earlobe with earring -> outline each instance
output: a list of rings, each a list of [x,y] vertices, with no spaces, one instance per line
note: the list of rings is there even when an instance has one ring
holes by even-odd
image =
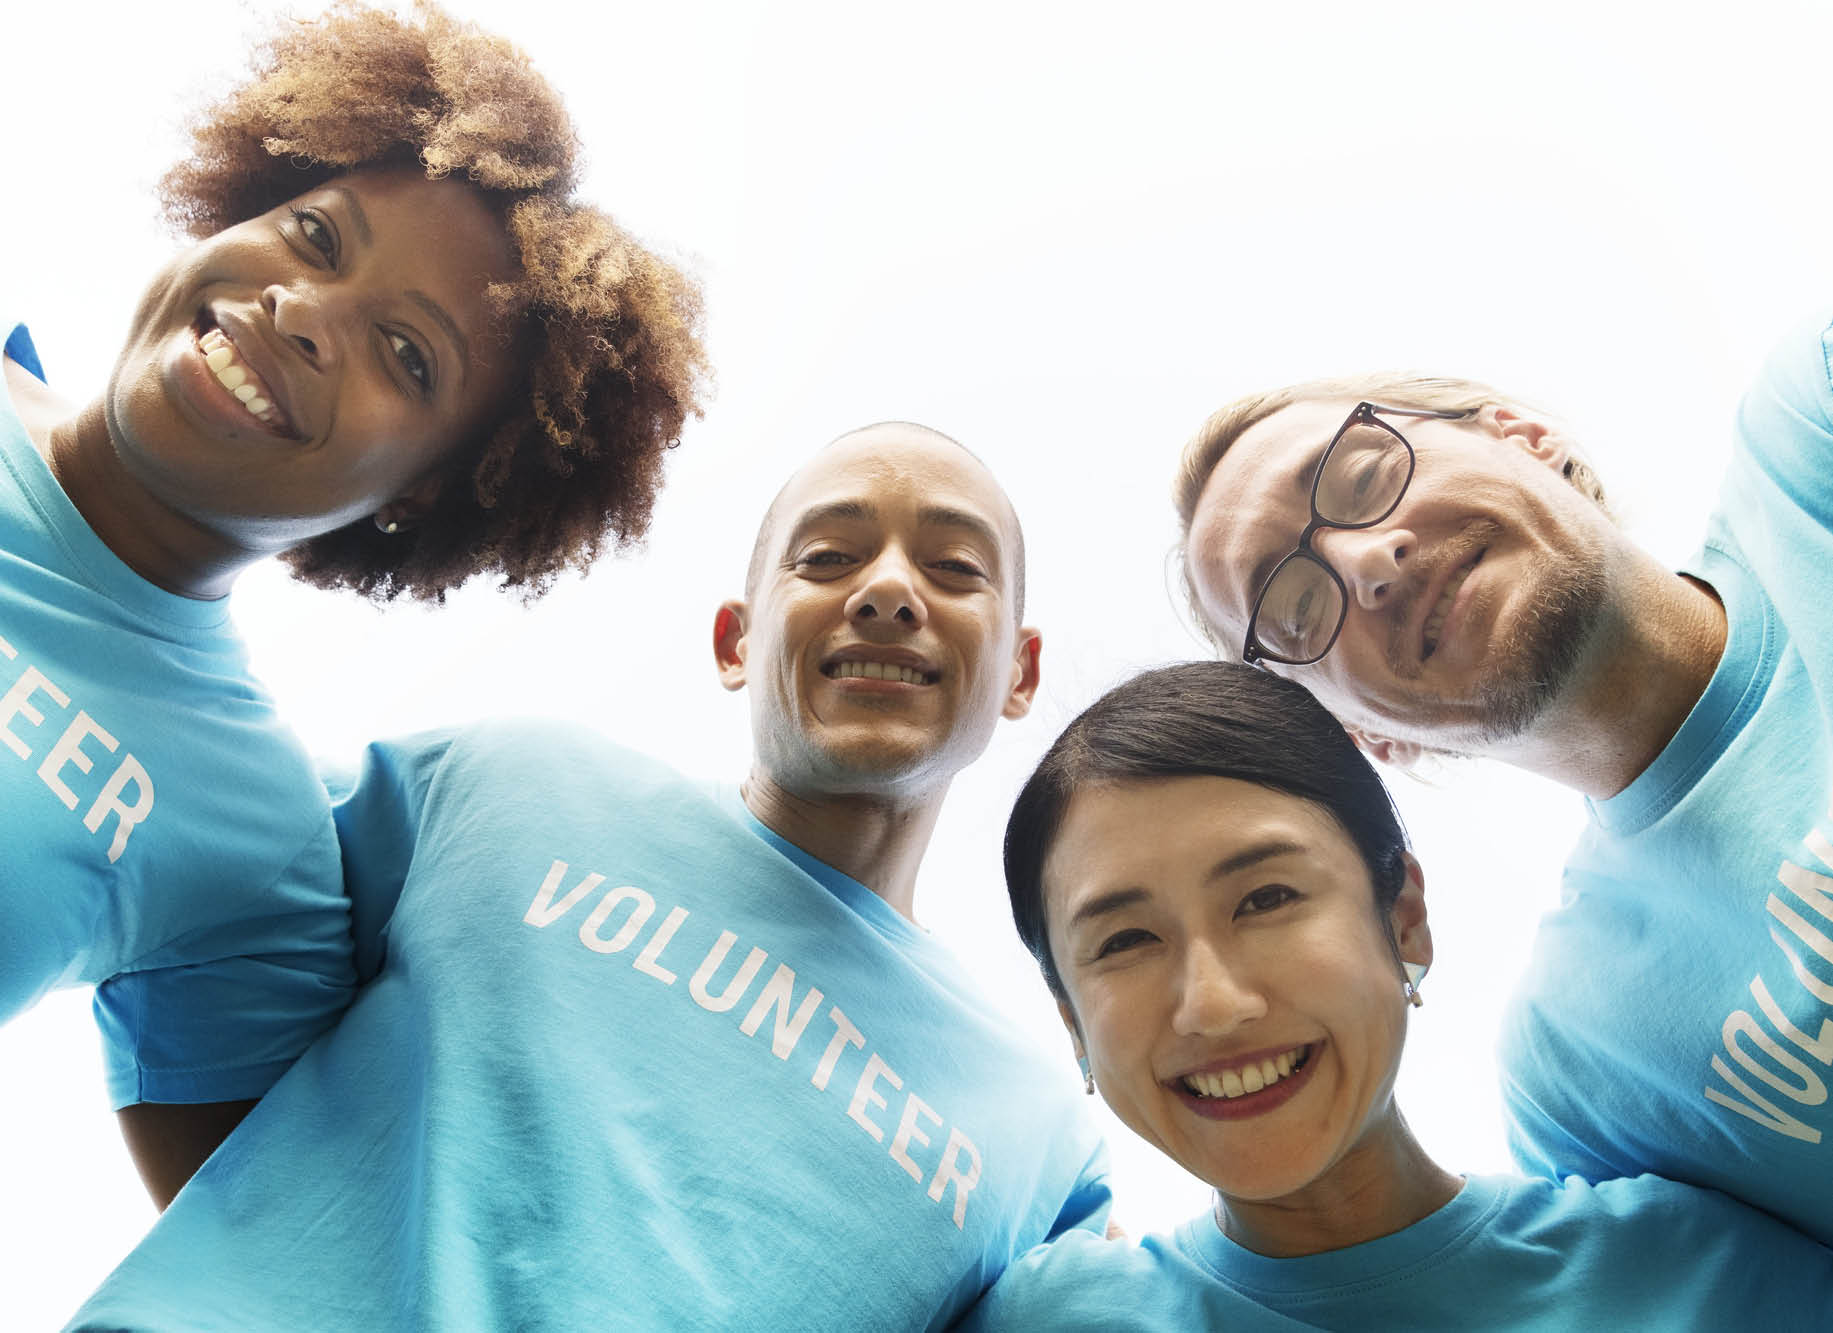
[[[1406,975],[1406,980],[1403,986],[1403,992],[1408,1003],[1414,1007],[1422,1007],[1424,1002],[1419,988],[1428,972],[1428,966],[1404,961],[1402,965]]]
[[[393,535],[399,532],[400,528],[398,521],[392,520],[386,520],[378,513],[373,520],[376,528],[384,534]]]
[[[1086,1054],[1078,1054],[1077,1059],[1078,1065],[1083,1077],[1084,1082],[1085,1094],[1091,1096],[1095,1094],[1096,1089],[1089,1060]]]

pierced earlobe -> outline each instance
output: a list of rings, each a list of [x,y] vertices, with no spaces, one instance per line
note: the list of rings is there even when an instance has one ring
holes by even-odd
[[[391,535],[397,534],[400,530],[400,522],[393,520],[384,520],[379,512],[374,518],[374,526],[384,534]]]
[[[1409,962],[1403,962],[1402,966],[1406,974],[1406,980],[1403,986],[1403,993],[1408,1003],[1414,1007],[1422,1007],[1424,1002],[1419,989],[1429,969],[1426,965]]]
[[[1077,1059],[1078,1065],[1083,1077],[1086,1095],[1093,1096],[1096,1091],[1095,1085],[1089,1060],[1086,1054],[1078,1054]]]

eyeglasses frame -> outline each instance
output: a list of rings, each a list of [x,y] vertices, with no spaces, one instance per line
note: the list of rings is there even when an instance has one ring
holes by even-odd
[[[1339,637],[1349,609],[1349,592],[1340,575],[1312,546],[1314,533],[1325,527],[1348,531],[1370,528],[1383,522],[1397,509],[1406,492],[1416,468],[1416,454],[1412,445],[1398,429],[1378,417],[1376,413],[1421,419],[1455,420],[1469,417],[1471,410],[1397,409],[1362,400],[1352,410],[1331,439],[1314,470],[1310,492],[1310,518],[1291,551],[1276,563],[1262,583],[1250,613],[1241,656],[1244,663],[1263,668],[1266,661],[1296,666],[1313,664],[1326,656]],[[1356,425],[1371,425],[1386,431],[1407,451],[1407,473],[1392,503],[1377,516],[1358,523],[1331,522],[1318,510],[1318,493],[1324,473],[1343,436]],[[1265,598],[1283,569],[1295,559],[1305,559],[1323,569],[1338,589],[1340,606],[1337,622],[1323,648],[1313,656],[1296,659],[1271,651],[1259,638],[1256,627]]]

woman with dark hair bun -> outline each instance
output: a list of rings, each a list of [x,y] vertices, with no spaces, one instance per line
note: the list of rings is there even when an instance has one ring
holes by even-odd
[[[1088,1083],[1130,1128],[1216,1189],[1212,1211],[1138,1245],[1073,1234],[1037,1248],[1006,1272],[968,1322],[986,1329],[1392,1328],[1409,1330],[1820,1327],[1833,1307],[1833,1254],[1777,1221],[1715,1193],[1647,1176],[1599,1183],[1453,1175],[1436,1164],[1409,1130],[1392,1096],[1409,1015],[1432,955],[1422,876],[1382,782],[1336,721],[1299,685],[1241,664],[1208,661],[1148,672],[1108,693],[1069,725],[1023,788],[1008,825],[1004,859],[1015,921],[1056,998]]]
[[[475,574],[524,596],[645,532],[667,451],[699,404],[705,374],[696,286],[573,193],[578,143],[558,97],[513,46],[424,4],[410,19],[348,3],[311,22],[284,21],[255,55],[253,75],[195,123],[192,152],[162,183],[167,216],[195,240],[147,287],[106,387],[85,401],[54,393],[24,325],[5,324],[0,412],[0,805],[8,819],[0,872],[0,1022],[58,986],[96,981],[113,1097],[154,1197],[163,1203],[227,1129],[346,1004],[355,978],[338,851],[323,788],[256,682],[221,601],[243,568],[274,553],[314,585],[435,601]]]

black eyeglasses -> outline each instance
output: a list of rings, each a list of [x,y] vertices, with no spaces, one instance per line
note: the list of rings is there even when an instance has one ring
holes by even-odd
[[[1318,463],[1311,488],[1311,518],[1292,549],[1271,571],[1253,604],[1241,657],[1248,664],[1270,661],[1300,666],[1321,660],[1335,643],[1347,615],[1348,592],[1340,576],[1311,548],[1312,538],[1319,528],[1361,529],[1380,523],[1396,509],[1414,473],[1415,455],[1410,443],[1381,415],[1450,420],[1468,416],[1469,412],[1390,408],[1366,402],[1359,403],[1334,435]]]

